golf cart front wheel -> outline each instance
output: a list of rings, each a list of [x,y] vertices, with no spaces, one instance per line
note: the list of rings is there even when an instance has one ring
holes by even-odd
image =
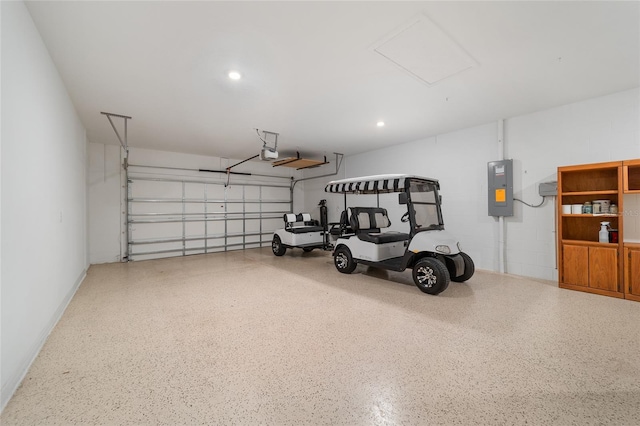
[[[338,271],[342,273],[348,274],[352,273],[355,269],[357,265],[353,259],[350,251],[346,246],[342,246],[337,248],[334,254],[334,263]]]
[[[418,260],[413,269],[413,279],[415,284],[422,292],[433,295],[437,295],[446,289],[449,285],[450,277],[447,269],[443,263],[436,259],[428,257]]]
[[[272,250],[275,256],[280,256],[284,255],[286,251],[286,247],[283,246],[280,238],[278,235],[274,235],[272,242]]]

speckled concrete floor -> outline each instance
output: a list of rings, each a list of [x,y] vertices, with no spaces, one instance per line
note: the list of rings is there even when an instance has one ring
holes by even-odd
[[[352,276],[336,272],[329,253],[293,251],[278,259],[267,248],[174,259],[94,266],[0,419],[3,425],[26,424],[238,424],[311,425],[560,424],[640,424],[640,303],[558,289],[555,284],[479,271],[467,284],[452,283],[441,296],[427,296],[413,286],[409,270],[401,275],[360,266]]]

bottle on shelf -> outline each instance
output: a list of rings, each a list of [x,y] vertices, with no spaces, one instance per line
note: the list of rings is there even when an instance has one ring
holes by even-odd
[[[609,228],[609,222],[601,222],[601,228],[599,232],[599,242],[604,243],[608,243],[609,241],[609,231],[608,226]]]

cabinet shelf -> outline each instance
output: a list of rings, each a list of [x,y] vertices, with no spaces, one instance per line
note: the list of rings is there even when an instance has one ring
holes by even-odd
[[[617,195],[619,191],[615,190],[599,190],[597,191],[580,191],[564,192],[563,191],[562,196],[566,197],[567,196],[579,196],[588,195],[592,196],[605,195]]]
[[[603,243],[596,241],[581,240],[563,239],[562,244],[578,245],[582,246],[613,247],[613,248],[618,247],[620,243]]]
[[[562,214],[563,217],[571,217],[592,218],[596,217],[597,218],[615,218],[621,216],[618,214]]]

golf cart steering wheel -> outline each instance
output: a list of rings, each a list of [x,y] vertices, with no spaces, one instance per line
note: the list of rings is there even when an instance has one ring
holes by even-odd
[[[407,213],[404,213],[400,220],[401,220],[401,222],[405,223],[409,221],[409,212],[405,212]]]

